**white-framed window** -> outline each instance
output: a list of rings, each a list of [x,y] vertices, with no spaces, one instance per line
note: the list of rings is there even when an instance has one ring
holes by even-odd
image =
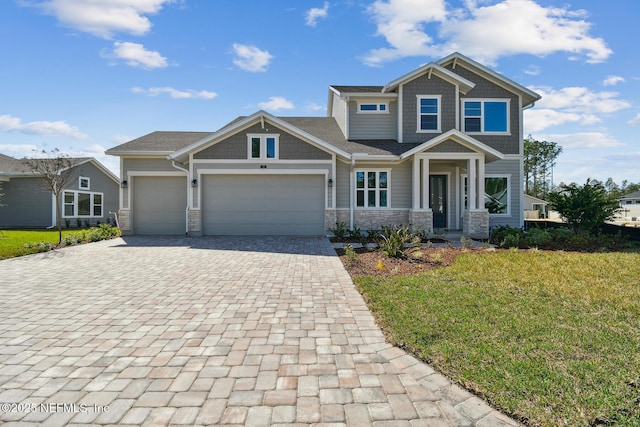
[[[417,95],[417,125],[418,127],[417,132],[427,133],[430,132],[441,132],[441,95]]]
[[[277,159],[279,154],[279,135],[275,134],[248,134],[248,159],[259,159],[263,160],[268,159]]]
[[[510,99],[464,99],[462,102],[464,132],[469,133],[506,134],[510,134]]]
[[[88,177],[79,176],[79,189],[84,190],[89,190],[90,188],[90,178]]]
[[[485,207],[491,215],[497,215],[510,216],[510,202],[511,198],[510,183],[511,178],[510,175],[485,175],[485,190],[484,199]],[[468,179],[467,175],[462,175],[462,185],[461,194],[463,199],[462,204],[465,210],[468,206]]]
[[[380,113],[384,114],[389,112],[388,103],[372,102],[359,102],[357,112],[359,114],[380,114]]]
[[[356,186],[356,207],[367,208],[385,208],[389,207],[390,199],[390,170],[355,170]]]
[[[68,218],[85,217],[89,218],[94,217],[103,217],[103,193],[78,191],[63,191],[63,217]]]

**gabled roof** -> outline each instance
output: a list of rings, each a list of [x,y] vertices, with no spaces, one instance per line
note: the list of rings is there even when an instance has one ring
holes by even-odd
[[[403,153],[399,158],[404,159],[422,151],[427,150],[449,140],[454,141],[476,152],[483,153],[489,161],[499,160],[504,158],[504,154],[492,148],[472,137],[456,129],[453,129],[442,134]]]
[[[166,157],[170,160],[174,160],[183,161],[187,159],[189,154],[198,151],[250,126],[256,123],[267,121],[294,135],[315,145],[324,150],[345,158],[350,158],[349,154],[324,140],[293,125],[282,119],[261,110],[249,116],[239,119],[224,127],[218,131],[208,135],[201,139],[172,153]]]
[[[462,93],[465,94],[475,87],[476,84],[435,63],[428,63],[394,80],[383,87],[382,92],[391,92],[396,90],[401,85],[424,75],[435,75],[452,84],[458,85]]]
[[[37,176],[26,162],[27,159],[17,159],[4,155],[0,154],[0,177],[10,178],[13,177],[28,177]],[[119,183],[119,178],[94,158],[90,157],[80,157],[78,158],[68,158],[71,164],[70,168],[66,169],[74,168],[86,163],[91,163],[111,179],[117,183]],[[38,162],[43,162],[49,159],[28,159]]]
[[[456,52],[438,61],[437,64],[443,67],[451,65],[453,69],[459,65],[489,80],[510,91],[522,96],[523,102],[522,107],[534,106],[532,105],[542,97],[529,89],[502,75],[479,63],[465,56],[458,52]]]
[[[636,199],[640,199],[640,191],[636,191],[625,195],[621,198],[621,200]]]

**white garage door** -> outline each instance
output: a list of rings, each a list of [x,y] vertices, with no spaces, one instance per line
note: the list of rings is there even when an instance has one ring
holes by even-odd
[[[324,175],[205,175],[203,181],[202,196],[203,234],[208,235],[324,235],[325,187]]]
[[[132,212],[133,218],[133,233],[138,234],[184,234],[186,229],[186,177],[137,177],[133,177],[133,208]]]

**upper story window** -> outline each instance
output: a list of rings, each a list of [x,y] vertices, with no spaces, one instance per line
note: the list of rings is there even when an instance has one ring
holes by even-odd
[[[373,113],[388,113],[388,103],[358,103],[358,113],[372,114]]]
[[[356,207],[379,208],[388,207],[389,199],[389,176],[390,174],[388,170],[358,170],[356,173]]]
[[[422,95],[418,95],[417,99],[418,113],[418,127],[417,132],[441,132],[441,109],[440,105],[441,97],[437,95],[426,96]]]
[[[82,189],[89,190],[90,188],[90,178],[80,176],[79,179],[79,188]]]
[[[509,112],[510,100],[506,99],[497,99],[485,100],[474,99],[470,100],[463,100],[464,126],[465,133],[483,133],[506,134],[510,133],[509,126]]]
[[[279,135],[268,134],[264,135],[250,134],[248,136],[248,159],[278,159]]]

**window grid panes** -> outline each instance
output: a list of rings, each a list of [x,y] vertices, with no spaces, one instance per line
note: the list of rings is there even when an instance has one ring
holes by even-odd
[[[478,133],[509,133],[508,114],[508,101],[501,101],[464,101],[464,120],[465,132]]]
[[[103,216],[103,194],[101,193],[74,191],[65,191],[63,194],[63,217],[67,218],[80,217],[85,217],[90,218]]]
[[[419,99],[419,130],[434,131],[439,130],[438,118],[439,110],[439,98],[421,97]]]
[[[278,135],[264,135],[248,134],[248,159],[278,159]]]
[[[356,207],[363,207],[372,208],[383,207],[388,207],[388,172],[384,171],[356,171]]]

